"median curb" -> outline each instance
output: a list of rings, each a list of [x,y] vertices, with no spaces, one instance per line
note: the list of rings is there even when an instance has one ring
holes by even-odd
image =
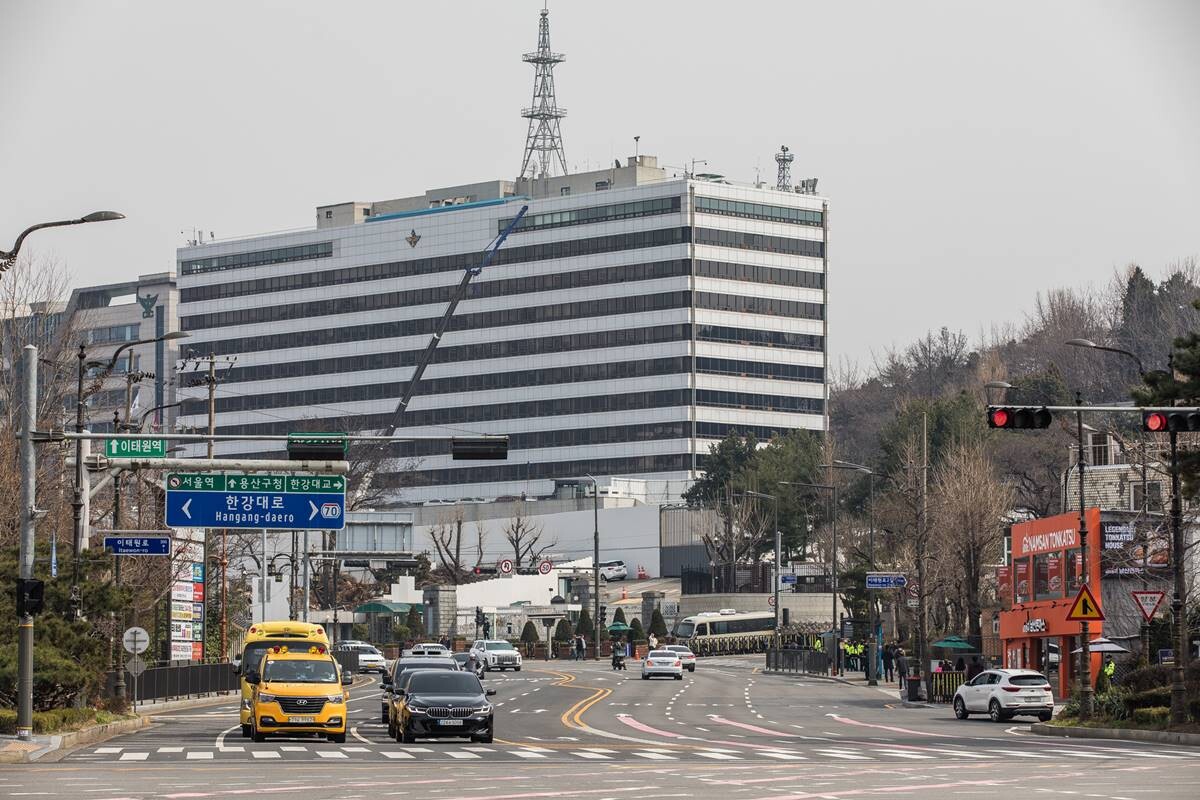
[[[797,673],[764,669],[762,674],[769,675],[795,675],[807,679],[823,680],[857,688],[874,689],[885,695],[891,696],[905,708],[938,708],[939,706],[922,701],[915,702],[896,697],[891,689],[881,691],[878,686],[872,687],[860,682],[853,681],[839,677],[812,673]]]
[[[1071,726],[1055,726],[1042,723],[1035,723],[1030,726],[1031,732],[1038,735],[1077,738],[1123,740],[1181,745],[1200,746],[1200,734],[1134,729],[1094,728]]]
[[[52,755],[60,757],[67,752],[83,745],[101,742],[118,735],[136,731],[148,726],[152,720],[146,716],[139,717],[91,726],[75,731],[43,737],[39,737],[28,743],[13,741],[0,750],[0,764],[23,763],[31,763]]]

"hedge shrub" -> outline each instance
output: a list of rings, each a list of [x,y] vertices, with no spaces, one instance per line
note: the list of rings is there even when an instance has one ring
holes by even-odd
[[[1159,687],[1136,692],[1129,695],[1126,700],[1127,707],[1131,711],[1140,709],[1167,706],[1171,705],[1171,688],[1167,687]]]
[[[1157,707],[1139,708],[1134,710],[1132,718],[1136,724],[1147,725],[1164,726],[1170,721],[1170,707],[1158,706]]]
[[[89,708],[63,708],[47,711],[33,712],[33,728],[35,734],[47,734],[78,729],[96,723],[107,722],[113,720],[113,715],[105,711]],[[16,710],[10,709],[0,709],[0,734],[15,735],[17,718]]]

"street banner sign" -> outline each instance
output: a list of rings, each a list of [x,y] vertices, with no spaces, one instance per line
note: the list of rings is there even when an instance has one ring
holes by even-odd
[[[538,564],[538,572],[543,575],[549,575],[553,568],[553,563],[549,560],[544,560]]]
[[[119,438],[119,439],[105,439],[105,456],[109,458],[167,458],[167,443],[165,439],[149,439]]]
[[[499,563],[498,567],[501,574],[507,575],[513,573],[513,563],[511,559],[502,559]]]
[[[166,524],[171,527],[289,530],[305,529],[342,530],[345,525],[345,478],[341,476],[269,475],[247,474],[172,473],[166,477]]]
[[[1165,596],[1165,591],[1145,590],[1136,590],[1131,593],[1142,614],[1147,621],[1152,621],[1158,608],[1162,602]]]
[[[869,572],[866,575],[866,588],[869,590],[882,590],[903,588],[907,586],[908,582],[906,576],[899,573]]]
[[[171,551],[171,540],[170,536],[136,537],[123,537],[105,536],[104,541],[104,548],[115,555],[140,556],[169,556]]]
[[[1099,604],[1090,590],[1087,584],[1083,584],[1075,598],[1065,619],[1072,621],[1103,621],[1105,618]]]
[[[122,639],[123,646],[126,651],[132,654],[140,654],[146,650],[150,642],[150,638],[146,630],[140,627],[129,627],[124,631]]]

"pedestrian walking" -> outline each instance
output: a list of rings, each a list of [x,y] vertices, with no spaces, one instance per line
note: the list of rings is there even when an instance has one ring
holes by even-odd
[[[651,651],[657,649],[658,643],[658,639],[652,632],[648,638],[648,644]]]
[[[973,655],[970,663],[967,668],[965,678],[968,681],[974,678],[984,671],[984,667],[980,660],[978,655]]]
[[[576,660],[583,661],[586,655],[586,641],[581,634],[577,634],[575,642]]]
[[[882,657],[885,682],[891,682],[894,680],[894,646],[888,643],[883,649]]]
[[[902,698],[903,697],[908,671],[908,661],[905,652],[902,648],[897,648],[896,652],[895,663],[896,673]]]

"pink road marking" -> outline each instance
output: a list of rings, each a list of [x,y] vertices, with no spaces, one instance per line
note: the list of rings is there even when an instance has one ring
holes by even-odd
[[[727,719],[718,715],[710,715],[709,718],[716,722],[737,727],[749,731],[771,736],[792,738],[798,735],[785,732],[780,732],[756,726]]]
[[[761,750],[769,750],[776,751],[780,749],[774,746],[735,741],[684,736],[675,733],[654,728],[638,721],[627,715],[618,715],[617,719],[626,725],[644,733],[656,735],[666,738],[698,743],[702,745],[724,745],[734,747]]]
[[[533,792],[503,795],[491,795],[488,800],[526,800],[530,798],[565,797],[600,793],[609,794],[624,792],[644,791],[656,788],[655,786],[638,786],[633,787],[547,791]]]
[[[263,793],[274,793],[309,790],[317,790],[328,787],[314,785],[306,786],[258,787],[251,789],[233,789],[208,792],[188,792],[159,795],[166,800],[189,800],[195,798],[204,798],[231,795],[239,795]],[[405,781],[407,785],[446,783],[453,783],[454,779],[425,779],[427,780]],[[383,786],[392,785],[387,782],[373,782],[369,783],[361,783],[341,784],[347,787],[358,787]]]
[[[828,716],[841,723],[856,726],[914,735],[944,738],[945,734],[932,733],[890,726],[871,724],[857,721],[834,714],[828,714]]]

